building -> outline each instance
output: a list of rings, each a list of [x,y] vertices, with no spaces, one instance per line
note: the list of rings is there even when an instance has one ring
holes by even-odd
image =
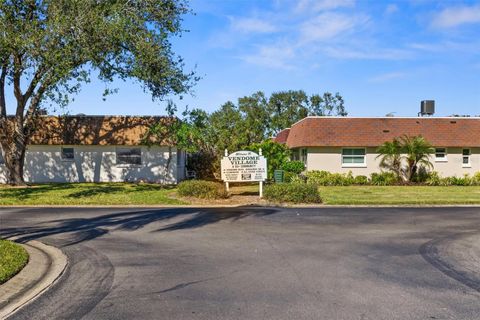
[[[374,172],[380,171],[378,154],[375,149],[383,143],[404,135],[414,136],[421,135],[435,147],[435,153],[431,158],[434,170],[443,176],[460,176],[480,171],[480,118],[432,117],[421,117],[409,118],[391,117],[369,118],[343,117],[307,117],[297,122],[290,128],[283,130],[276,136],[275,141],[286,144],[293,152],[293,158],[304,162],[308,170],[324,170],[332,172],[345,173],[351,170],[354,175],[369,175]]]
[[[36,183],[59,182],[137,182],[141,181],[168,184],[177,183],[185,178],[186,153],[177,149],[170,136],[160,141],[153,141],[150,147],[142,145],[141,141],[148,129],[155,123],[161,122],[168,124],[177,119],[162,117],[104,116],[64,116],[60,117],[46,116],[40,116],[37,122],[34,136],[29,141],[26,152],[24,170],[24,177],[27,182]],[[6,168],[0,152],[0,182],[6,183]]]

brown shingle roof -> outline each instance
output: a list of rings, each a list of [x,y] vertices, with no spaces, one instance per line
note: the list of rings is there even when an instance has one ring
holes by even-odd
[[[152,116],[139,117],[137,116],[63,116],[59,117],[53,116],[42,116],[37,119],[35,131],[33,137],[29,140],[29,144],[40,145],[140,145],[142,139],[150,126],[156,123],[162,122],[167,124],[177,120],[175,118]],[[160,144],[164,145],[172,145],[171,139],[167,139]]]
[[[412,136],[421,135],[435,146],[450,147],[480,147],[480,118],[363,118],[335,117],[307,117],[293,125],[290,129],[286,142],[290,148],[302,147],[325,146],[376,147],[387,141],[405,134]]]
[[[287,142],[287,139],[289,135],[290,129],[291,128],[288,128],[281,131],[275,136],[273,140],[276,142],[281,143],[283,144]]]

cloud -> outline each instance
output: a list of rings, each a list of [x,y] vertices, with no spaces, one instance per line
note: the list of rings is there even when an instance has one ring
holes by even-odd
[[[355,0],[300,0],[297,5],[295,9],[296,12],[306,12],[304,11],[317,12],[331,10],[344,7],[355,7]]]
[[[458,54],[458,53],[467,54],[477,54],[480,50],[480,41],[476,40],[476,41],[461,42],[451,41],[443,41],[431,43],[413,43],[407,44],[410,48],[421,51],[437,53],[445,53],[452,52]]]
[[[231,28],[235,31],[246,33],[271,33],[277,31],[277,29],[272,23],[265,20],[260,19],[256,18],[231,18]]]
[[[410,59],[413,57],[413,53],[410,51],[402,49],[392,49],[388,48],[384,49],[372,46],[368,48],[362,48],[351,46],[330,46],[321,49],[327,56],[338,59],[345,59],[372,60],[401,60]]]
[[[240,57],[242,60],[248,63],[270,68],[279,69],[284,69],[289,70],[294,68],[290,62],[295,58],[295,52],[292,46],[286,45],[276,44],[271,46],[266,45],[260,46],[257,52],[253,54],[245,55]]]
[[[397,5],[395,4],[391,4],[387,5],[387,6],[385,10],[385,14],[387,15],[390,15],[397,12],[399,9]]]
[[[465,6],[453,7],[447,8],[438,13],[434,15],[433,20],[430,26],[437,28],[449,28],[456,27],[461,25],[468,24],[480,23],[480,5],[476,5],[474,6]]]
[[[323,13],[303,23],[300,27],[300,42],[305,43],[330,39],[349,31],[359,25],[366,23],[369,19],[365,17],[328,12],[327,13]]]
[[[402,78],[406,76],[406,74],[402,72],[389,72],[391,73],[386,73],[378,75],[369,79],[370,82],[385,82],[390,80]]]

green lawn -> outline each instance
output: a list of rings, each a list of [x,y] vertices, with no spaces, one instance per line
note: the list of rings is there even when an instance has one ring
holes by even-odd
[[[153,184],[105,183],[79,183],[75,184],[42,184],[24,188],[20,188],[5,186],[0,186],[0,205],[176,205],[189,204],[187,202],[175,197],[176,188],[172,186],[164,186]],[[453,186],[448,187],[420,186],[340,186],[336,187],[319,187],[320,194],[324,204],[335,205],[365,205],[446,204],[480,204],[480,187],[471,186],[467,187]],[[232,195],[258,195],[258,185],[252,185],[232,185],[231,190]]]
[[[18,187],[0,186],[0,205],[175,205],[184,204],[186,203],[178,199],[174,199],[172,196],[175,191],[174,187],[163,186],[155,184],[104,183],[74,183],[70,184],[41,184],[29,187]]]
[[[480,204],[480,187],[476,186],[469,186],[465,187],[457,186],[450,186],[446,187],[436,186],[340,186],[336,187],[319,187],[320,194],[324,204],[337,205],[398,205],[413,204],[417,205],[438,204]]]
[[[5,240],[0,240],[0,284],[4,283],[16,274],[25,266],[28,261],[28,254],[26,250],[21,246],[13,242]]]

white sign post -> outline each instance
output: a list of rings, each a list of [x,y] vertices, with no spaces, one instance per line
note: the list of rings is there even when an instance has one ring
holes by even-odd
[[[263,181],[265,181],[267,177],[267,162],[266,158],[262,156],[262,152],[260,148],[259,154],[251,151],[238,151],[229,155],[227,150],[225,150],[225,155],[221,161],[221,178],[226,184],[227,192],[229,189],[229,182],[259,182],[259,191],[260,197],[263,197]]]

